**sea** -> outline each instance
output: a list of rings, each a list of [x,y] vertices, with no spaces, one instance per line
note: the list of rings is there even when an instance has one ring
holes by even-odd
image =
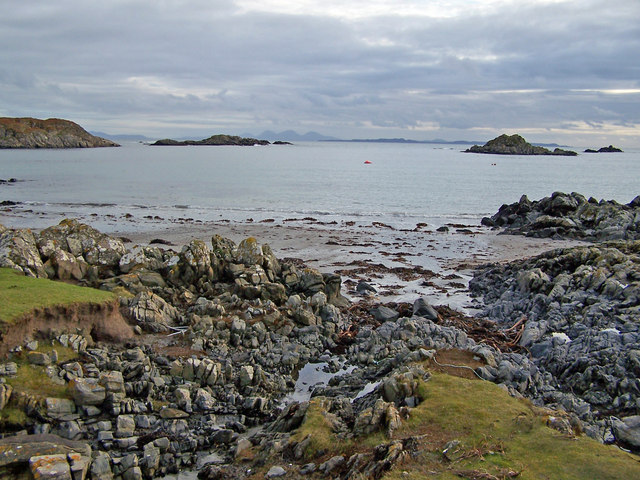
[[[476,225],[482,217],[492,215],[502,204],[515,202],[525,193],[532,201],[550,195],[555,191],[578,192],[586,196],[627,203],[640,193],[640,149],[631,149],[621,153],[581,154],[575,157],[535,156],[505,156],[464,153],[461,145],[336,142],[310,142],[294,144],[245,147],[229,146],[154,146],[131,142],[116,148],[72,149],[0,150],[0,180],[17,179],[13,183],[0,182],[0,223],[12,227],[44,228],[65,217],[88,218],[97,229],[122,231],[151,228],[161,219],[165,221],[226,222],[266,221],[280,223],[312,218],[322,224],[359,226],[377,223],[400,229],[426,224],[436,227],[450,223]]]

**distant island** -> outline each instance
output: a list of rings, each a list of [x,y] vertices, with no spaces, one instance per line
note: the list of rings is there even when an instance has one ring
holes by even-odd
[[[118,147],[117,143],[92,135],[77,124],[68,120],[53,118],[45,120],[27,117],[23,118],[0,117],[0,148],[5,149],[66,148]]]
[[[188,140],[180,141],[169,139],[162,139],[150,144],[153,146],[198,146],[202,145],[221,146],[244,146],[265,145],[269,145],[270,141],[246,137],[235,136],[222,134],[218,134],[202,140]],[[286,142],[279,142],[276,144],[281,144]]]
[[[578,152],[556,148],[552,151],[542,146],[536,146],[529,143],[521,136],[516,134],[512,135],[503,134],[496,138],[487,142],[484,146],[475,145],[464,152],[469,153],[495,154],[504,155],[543,155],[566,156],[576,156]]]
[[[609,147],[603,147],[597,150],[593,149],[588,149],[584,150],[584,153],[621,153],[624,151],[620,149],[611,145],[607,146]]]

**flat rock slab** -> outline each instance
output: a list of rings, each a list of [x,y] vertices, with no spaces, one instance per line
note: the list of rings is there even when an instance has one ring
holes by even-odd
[[[27,465],[32,457],[48,455],[66,454],[78,453],[83,456],[87,457],[91,457],[91,448],[87,443],[76,441],[68,440],[53,434],[38,434],[36,435],[22,435],[0,439],[0,468],[9,465],[22,463]]]

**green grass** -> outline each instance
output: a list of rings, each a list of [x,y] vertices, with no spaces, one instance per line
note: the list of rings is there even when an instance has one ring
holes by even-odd
[[[81,287],[54,281],[23,276],[10,268],[0,268],[0,322],[11,324],[33,309],[61,305],[68,305],[78,303],[103,303],[114,299],[116,295],[112,293],[85,287]]]
[[[44,397],[71,398],[66,385],[60,385],[52,381],[46,373],[46,367],[30,364],[27,359],[27,352],[25,350],[11,359],[17,364],[18,370],[17,375],[13,377],[7,377],[6,380],[17,392],[24,392],[37,397]],[[37,351],[49,354],[52,350],[56,350],[58,357],[58,363],[62,363],[77,359],[79,355],[71,348],[57,344],[54,346],[49,345],[47,346],[39,345]]]
[[[508,472],[519,472],[518,479],[605,479],[640,478],[640,457],[626,453],[613,446],[606,446],[584,436],[573,438],[545,426],[545,412],[532,406],[527,402],[512,398],[501,388],[488,382],[464,379],[443,374],[435,374],[424,386],[425,400],[412,412],[411,417],[396,433],[395,437],[404,437],[418,434],[425,435],[421,441],[425,450],[418,457],[407,460],[383,477],[387,480],[429,478],[440,479],[481,478],[507,478]],[[462,442],[461,459],[450,462],[442,458],[442,448],[450,439]]]
[[[310,437],[310,441],[305,450],[305,458],[309,459],[329,454],[336,455],[340,451],[344,451],[352,446],[352,442],[344,439],[339,439],[333,431],[330,422],[326,416],[326,400],[322,397],[319,397],[311,399],[302,425],[296,431],[292,438],[293,441],[299,442],[303,441],[306,437]]]

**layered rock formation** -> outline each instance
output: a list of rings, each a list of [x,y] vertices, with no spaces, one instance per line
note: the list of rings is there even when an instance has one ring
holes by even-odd
[[[224,146],[243,146],[268,145],[271,143],[266,140],[260,140],[253,138],[234,136],[222,134],[218,134],[202,140],[192,140],[180,141],[169,139],[159,140],[150,145],[157,146],[196,146],[201,145]]]
[[[71,398],[35,397],[0,383],[0,407],[20,408],[29,417],[23,426],[32,435],[48,434],[57,447],[42,446],[23,454],[15,442],[6,448],[0,473],[21,468],[40,476],[46,454],[56,471],[79,471],[77,478],[152,478],[197,467],[201,478],[242,478],[246,473],[235,460],[248,459],[258,468],[274,457],[287,459],[287,472],[314,473],[345,478],[377,478],[411,450],[411,438],[377,444],[373,454],[340,455],[307,464],[310,439],[296,430],[314,415],[343,439],[356,440],[377,431],[390,436],[423,400],[421,385],[430,381],[430,373],[415,362],[436,362],[438,353],[455,349],[474,359],[470,374],[503,385],[511,394],[529,396],[536,404],[560,406],[585,422],[587,433],[595,438],[633,442],[637,428],[638,361],[638,244],[631,243],[556,252],[529,261],[483,269],[473,282],[474,292],[486,300],[485,316],[509,328],[519,321],[524,333],[501,345],[481,342],[476,335],[479,322],[471,318],[469,333],[455,325],[453,312],[444,307],[432,308],[424,298],[395,311],[378,306],[371,311],[377,320],[360,318],[340,294],[341,277],[277,259],[271,249],[250,237],[238,244],[214,234],[209,244],[195,239],[177,252],[156,247],[125,249],[122,243],[72,219],[38,233],[0,227],[0,263],[31,275],[71,281],[121,293],[120,305],[139,336],[124,343],[103,341],[92,331],[78,331],[72,323],[66,332],[59,326],[39,341],[80,352],[76,359],[60,362],[57,353],[23,352],[34,348],[35,338],[20,338],[13,351],[17,357],[45,369],[50,382],[66,386]],[[286,398],[296,384],[302,368],[310,362],[320,364],[336,378],[308,389],[309,400],[294,402]],[[17,363],[11,359],[0,365],[0,376],[9,379],[19,374]],[[283,475],[283,467],[274,466],[266,473],[267,479]],[[69,451],[68,440],[83,442]],[[41,437],[30,437],[19,441],[37,443]]]
[[[575,412],[588,423],[605,424],[611,414],[623,419],[640,414],[640,405],[637,400],[640,391],[640,243],[636,242],[611,242],[598,245],[551,251],[533,258],[504,265],[490,265],[478,271],[470,284],[471,292],[483,298],[484,308],[481,316],[497,321],[503,328],[522,329],[519,344],[527,349],[533,362],[540,371],[539,376],[549,378],[536,394],[546,403],[557,403],[567,410]],[[640,426],[636,425],[636,435],[640,435]],[[640,440],[633,447],[640,448]]]
[[[503,205],[495,215],[481,219],[484,226],[504,228],[504,233],[543,238],[564,238],[594,241],[625,239],[640,239],[640,195],[625,205],[612,200],[608,201],[585,197],[578,193],[567,194],[560,192],[555,192],[550,196],[537,201],[531,201],[524,194],[517,203]]]
[[[119,145],[111,141],[92,135],[75,123],[67,120],[53,118],[45,120],[30,118],[17,118],[1,117],[0,122],[0,148],[22,148],[26,149],[39,148],[82,148],[105,147],[114,147]]]
[[[483,146],[474,145],[465,151],[469,153],[497,154],[504,155],[545,155],[568,156],[576,156],[576,152],[556,148],[552,151],[544,147],[531,145],[524,138],[517,134],[511,135],[503,134],[488,142]]]

